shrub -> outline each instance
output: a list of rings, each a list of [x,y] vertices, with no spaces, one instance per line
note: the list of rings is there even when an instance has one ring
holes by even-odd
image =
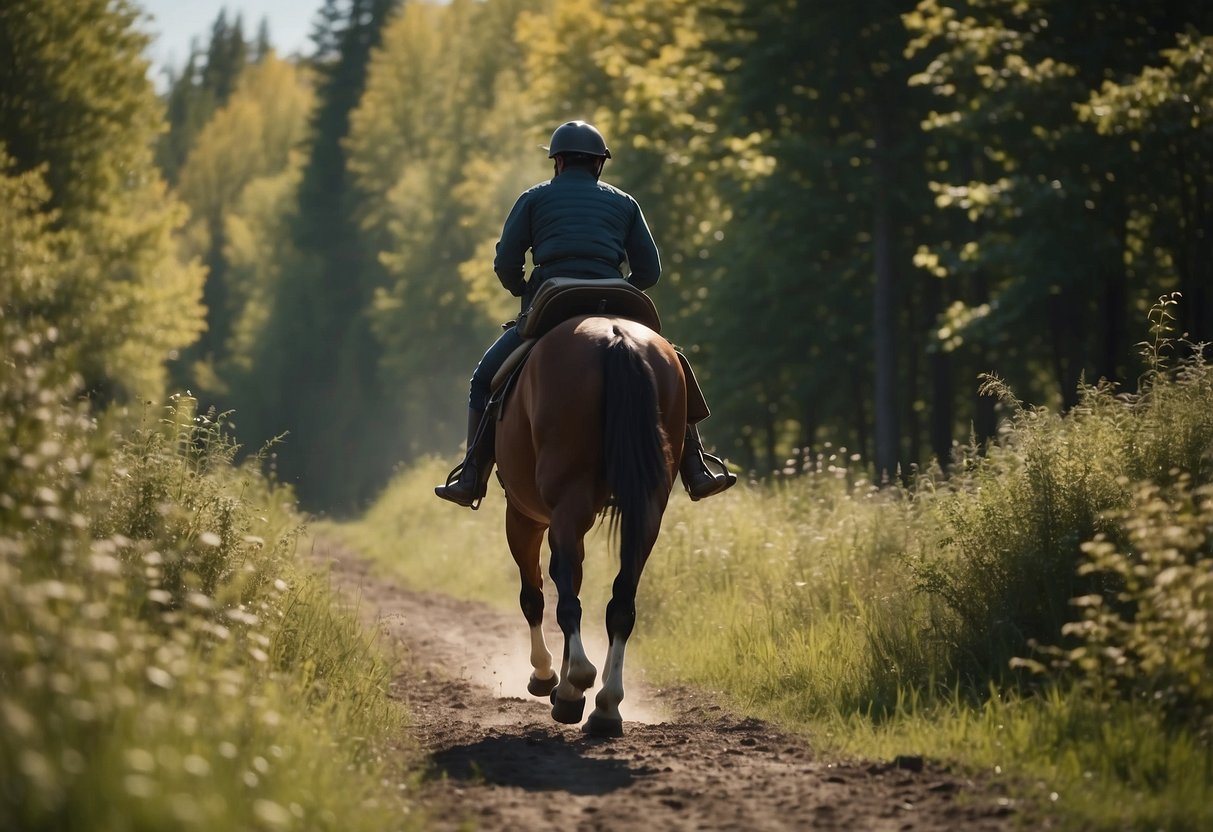
[[[1073,598],[1081,619],[1064,626],[1062,633],[1079,641],[1073,648],[1048,647],[1041,650],[1064,681],[1071,678],[1093,702],[1106,703],[1129,697],[1159,710],[1171,725],[1192,727],[1207,740],[1213,738],[1213,486],[1192,487],[1188,475],[1181,475],[1174,485],[1141,484],[1135,492],[1132,505],[1110,514],[1118,525],[1123,544],[1102,533],[1084,545],[1080,573],[1106,577],[1109,590]],[[1020,660],[1021,664],[1043,671],[1039,662]]]
[[[1064,416],[1021,405],[1000,381],[989,377],[984,391],[997,395],[1010,412],[997,446],[983,456],[971,451],[961,459],[961,472],[939,489],[920,487],[915,495],[938,535],[918,540],[907,561],[916,586],[933,601],[928,610],[930,637],[942,642],[951,655],[951,666],[934,670],[946,678],[957,672],[980,690],[987,679],[1001,680],[1013,658],[1023,655],[1032,643],[1058,644],[1076,616],[1071,598],[1112,597],[1121,585],[1116,569],[1091,569],[1087,542],[1098,535],[1097,551],[1114,544],[1120,512],[1131,503],[1136,483],[1155,483],[1160,489],[1180,481],[1197,488],[1213,480],[1213,370],[1202,360],[1203,349],[1171,342],[1166,336],[1175,298],[1163,298],[1150,314],[1155,340],[1142,346],[1148,369],[1134,395],[1120,395],[1109,385],[1083,386],[1078,406]]]

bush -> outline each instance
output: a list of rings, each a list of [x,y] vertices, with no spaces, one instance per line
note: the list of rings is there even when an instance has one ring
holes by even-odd
[[[1072,599],[1082,618],[1065,626],[1061,632],[1078,640],[1078,645],[1068,649],[1053,647],[1042,650],[1064,682],[1072,680],[1092,702],[1108,704],[1127,697],[1159,710],[1172,727],[1190,727],[1206,740],[1213,739],[1213,486],[1191,487],[1189,476],[1182,474],[1173,486],[1165,487],[1150,483],[1138,486],[1131,506],[1113,513],[1123,545],[1104,534],[1083,545],[1084,559],[1080,573],[1103,576],[1113,589]],[[1021,660],[1026,665],[1042,671],[1040,663]]]
[[[1101,553],[1118,534],[1117,526],[1140,483],[1164,488],[1182,481],[1187,489],[1213,482],[1213,369],[1203,361],[1201,348],[1171,342],[1166,335],[1175,298],[1163,298],[1150,314],[1155,340],[1142,346],[1148,369],[1134,395],[1120,395],[1109,385],[1083,386],[1078,406],[1064,416],[1021,405],[998,379],[987,379],[985,392],[997,395],[1010,411],[997,446],[982,456],[971,451],[960,460],[962,471],[937,489],[924,482],[915,495],[937,536],[918,540],[907,561],[916,586],[934,600],[928,615],[930,636],[942,642],[952,657],[949,667],[934,670],[946,678],[956,672],[979,690],[987,679],[1001,680],[1014,657],[1025,655],[1030,644],[1059,644],[1075,617],[1072,598],[1112,597],[1122,585],[1117,569],[1090,568],[1090,540],[1097,536]]]
[[[192,417],[193,401],[179,397],[161,420],[114,439],[109,454],[95,466],[91,482],[71,482],[81,467],[64,454],[88,439],[87,425],[72,420],[80,435],[21,458],[42,473],[15,495],[0,541],[0,712],[1,826],[5,828],[198,828],[283,827],[380,829],[399,825],[399,798],[381,792],[383,736],[394,741],[402,718],[386,694],[391,671],[349,612],[339,608],[325,585],[294,564],[294,542],[301,526],[287,491],[269,487],[252,468],[230,468],[231,445],[213,417]],[[29,436],[41,421],[31,416],[17,433]]]

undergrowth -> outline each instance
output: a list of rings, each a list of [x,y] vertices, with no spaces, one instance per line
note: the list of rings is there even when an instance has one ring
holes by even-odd
[[[194,415],[192,400],[177,398],[163,415],[120,435],[104,436],[85,410],[62,406],[42,369],[6,360],[0,380],[3,493],[0,506],[0,829],[416,829],[398,787],[409,775],[385,756],[402,729],[402,716],[387,696],[390,668],[350,611],[339,606],[325,582],[300,567],[293,554],[301,520],[286,489],[270,487],[252,467],[233,468],[231,446],[215,418]]]

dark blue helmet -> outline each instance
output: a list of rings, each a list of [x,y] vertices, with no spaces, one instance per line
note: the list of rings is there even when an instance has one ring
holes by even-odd
[[[576,153],[611,159],[611,154],[602,135],[593,125],[581,120],[565,122],[553,132],[549,144],[545,149],[549,149],[549,159],[561,153]]]

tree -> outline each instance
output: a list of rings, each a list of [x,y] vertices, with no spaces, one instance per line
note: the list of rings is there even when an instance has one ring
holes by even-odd
[[[1079,110],[1080,119],[1093,124],[1101,136],[1127,136],[1134,163],[1122,173],[1128,185],[1125,255],[1131,279],[1138,279],[1141,272],[1158,276],[1152,283],[1157,291],[1179,290],[1184,300],[1179,306],[1180,328],[1194,341],[1213,341],[1213,189],[1213,122],[1208,115],[1213,105],[1213,38],[1190,31],[1177,34],[1175,46],[1161,51],[1162,65],[1148,66],[1122,83],[1106,81]]]
[[[201,258],[209,267],[203,302],[207,308],[207,330],[197,344],[182,357],[182,379],[199,397],[227,394],[232,382],[225,366],[238,358],[238,351],[251,345],[243,338],[238,348],[231,338],[237,321],[246,318],[246,306],[251,300],[268,301],[263,270],[253,267],[263,278],[255,289],[247,284],[250,275],[247,269],[232,274],[228,251],[228,228],[234,223],[246,233],[251,226],[241,223],[239,215],[246,190],[261,179],[298,181],[295,174],[303,163],[302,149],[314,96],[302,69],[276,58],[271,50],[260,63],[247,65],[228,101],[200,131],[181,172],[178,193],[191,210],[191,220],[184,232],[186,253]],[[256,225],[267,223],[262,202],[253,201],[259,216]],[[277,194],[280,186],[271,186]]]
[[[708,300],[708,312],[731,351],[713,357],[712,367],[733,395],[721,402],[721,414],[748,426],[738,451],[766,470],[781,467],[778,455],[797,445],[809,454],[823,443],[844,444],[876,463],[878,475],[891,476],[907,458],[908,445],[898,425],[921,375],[914,362],[921,324],[918,294],[907,281],[922,184],[923,146],[916,131],[917,99],[903,88],[912,68],[902,53],[904,36],[897,2],[844,7],[804,3],[781,4],[740,3],[718,9],[723,33],[716,45],[727,65],[724,122],[738,147],[753,146],[755,161],[725,184],[724,199],[732,216],[716,254],[724,277]]]
[[[934,185],[940,208],[961,210],[970,220],[968,243],[932,252],[921,260],[946,275],[979,277],[988,289],[975,303],[956,303],[940,332],[997,348],[1017,390],[1041,391],[1043,379],[1051,379],[1054,394],[1065,408],[1076,403],[1078,381],[1084,373],[1123,382],[1128,375],[1127,318],[1131,309],[1144,309],[1159,292],[1158,276],[1126,269],[1133,219],[1133,170],[1143,167],[1126,135],[1116,131],[1099,132],[1077,114],[1101,85],[1128,82],[1189,22],[1207,27],[1213,20],[1209,10],[1163,0],[1130,4],[1044,2],[1026,5],[1002,0],[956,3],[923,0],[908,18],[914,53],[925,52],[930,65],[914,82],[934,92],[942,109],[927,119],[932,129],[970,148]]]
[[[375,372],[379,362],[377,347],[364,319],[375,284],[378,266],[374,251],[365,245],[355,218],[359,197],[348,178],[346,145],[350,114],[363,94],[369,60],[395,3],[391,0],[350,0],[349,4],[325,3],[316,36],[317,102],[312,114],[308,158],[299,183],[297,212],[292,222],[292,237],[300,258],[298,269],[282,281],[254,356],[257,379],[245,409],[245,435],[267,437],[286,431],[291,436],[278,454],[278,471],[285,480],[297,484],[301,501],[307,506],[346,507],[364,502],[390,471],[392,453],[375,443],[388,434],[369,429],[358,420],[370,414],[385,418]]]
[[[14,175],[40,169],[50,192],[43,209],[53,213],[53,228],[75,237],[81,255],[56,288],[51,315],[64,342],[75,345],[84,388],[102,402],[130,396],[157,396],[163,392],[166,360],[197,337],[202,324],[199,296],[203,272],[197,264],[180,262],[173,233],[184,219],[183,207],[168,195],[153,162],[152,144],[160,128],[162,109],[146,76],[145,37],[136,27],[138,12],[128,2],[104,0],[12,0],[0,6],[0,141],[11,158]]]
[[[367,240],[378,250],[387,281],[375,294],[369,319],[383,352],[380,373],[386,388],[395,391],[390,407],[398,416],[406,458],[439,446],[453,447],[463,433],[466,378],[502,320],[517,314],[516,302],[501,289],[492,271],[493,246],[510,205],[519,192],[542,176],[541,155],[518,124],[526,110],[513,73],[523,51],[514,41],[514,23],[529,2],[482,3],[457,0],[445,6],[409,4],[385,32],[383,48],[372,57],[366,92],[351,119],[350,172],[363,198],[357,215]],[[482,49],[483,43],[503,44],[498,49]]]
[[[250,46],[244,39],[242,20],[239,16],[234,24],[228,24],[226,11],[222,10],[212,26],[210,39],[204,54],[193,42],[190,55],[180,76],[170,73],[167,96],[168,108],[168,130],[162,135],[157,147],[157,162],[170,183],[176,184],[180,170],[201,129],[209,122],[216,110],[224,106],[235,89],[237,80],[250,60]],[[268,30],[263,22],[253,60],[260,61],[268,49]]]

